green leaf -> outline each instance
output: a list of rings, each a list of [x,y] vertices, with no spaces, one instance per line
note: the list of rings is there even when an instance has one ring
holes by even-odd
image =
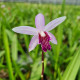
[[[6,29],[6,32],[8,36],[11,41],[14,39],[11,37],[15,35],[10,31],[10,30]]]
[[[13,59],[12,62],[13,60],[13,64],[17,74],[20,76],[21,80],[25,80],[25,78],[23,74],[20,70],[20,69],[17,64]]]
[[[80,70],[79,68],[78,76],[78,80],[80,80]]]
[[[2,57],[4,55],[5,51],[4,50],[0,52],[0,57]]]
[[[29,37],[26,35],[24,35],[24,39],[27,50],[29,46]]]
[[[38,58],[38,60],[37,58],[35,62],[32,66],[32,71],[31,75],[30,80],[39,80],[39,79],[41,76],[42,68],[42,64],[39,64],[41,58]],[[46,67],[46,59],[44,59],[44,70]]]
[[[80,62],[80,47],[79,47],[77,52],[74,54],[73,58],[67,67],[63,75],[62,80],[75,80],[77,73],[79,69],[80,64],[79,60]]]
[[[18,41],[18,49],[24,56],[25,53],[20,43]]]
[[[16,34],[13,36],[12,43],[11,47],[12,45],[11,49],[12,53],[12,58],[15,60],[19,59],[18,58],[18,51],[17,40],[17,36]]]
[[[3,41],[5,49],[5,53],[6,61],[8,69],[10,80],[15,80],[14,77],[13,72],[12,65],[10,57],[10,52],[8,39],[5,31],[5,27],[3,25],[2,29],[3,33]]]

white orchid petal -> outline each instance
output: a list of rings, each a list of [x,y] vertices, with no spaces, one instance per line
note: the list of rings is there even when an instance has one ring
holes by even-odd
[[[37,29],[42,30],[43,30],[44,26],[45,26],[45,22],[44,15],[40,13],[35,17],[35,24]]]
[[[50,41],[55,44],[57,44],[57,41],[54,35],[49,32],[48,33],[49,35],[51,40]]]
[[[29,46],[29,52],[33,50],[39,42],[38,37],[38,35],[34,35],[31,40]]]
[[[61,23],[66,19],[66,16],[65,16],[58,18],[54,20],[53,20],[46,25],[44,30],[47,31],[49,31],[53,29]]]
[[[37,29],[32,27],[26,26],[18,26],[20,27],[16,27],[12,29],[14,32],[24,34],[33,35],[37,35],[38,33]]]

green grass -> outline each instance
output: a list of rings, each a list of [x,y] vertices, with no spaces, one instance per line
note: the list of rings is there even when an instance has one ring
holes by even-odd
[[[4,78],[1,76],[0,76],[0,80],[18,80],[16,79],[23,80],[40,80],[41,72],[41,49],[39,45],[32,51],[30,52],[28,51],[28,47],[32,36],[25,35],[21,34],[14,33],[12,30],[13,27],[24,25],[25,26],[30,26],[35,27],[35,17],[38,13],[42,13],[45,17],[45,22],[46,24],[52,20],[58,17],[62,16],[66,16],[67,18],[65,21],[53,30],[50,32],[53,33],[55,35],[58,42],[57,46],[51,43],[50,43],[52,48],[51,51],[47,51],[45,54],[45,73],[44,71],[45,76],[45,80],[80,80],[80,41],[80,19],[77,19],[78,16],[80,16],[80,6],[68,5],[63,4],[65,3],[64,1],[62,5],[43,4],[37,4],[21,3],[0,3],[0,6],[2,5],[4,4],[6,8],[2,8],[0,7],[0,73],[1,73],[0,75],[3,75],[1,72],[2,71],[8,75],[8,77],[4,76]]]

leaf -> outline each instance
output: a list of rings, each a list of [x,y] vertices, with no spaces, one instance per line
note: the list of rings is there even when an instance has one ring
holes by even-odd
[[[2,27],[3,35],[3,41],[5,49],[5,53],[6,61],[8,69],[10,80],[15,80],[13,75],[12,62],[11,64],[10,54],[9,43],[5,30],[5,26]]]
[[[80,80],[80,70],[79,68],[78,76],[78,80]]]
[[[6,29],[6,32],[8,36],[11,41],[14,39],[11,37],[15,35],[10,31],[10,30]]]
[[[0,52],[0,57],[2,57],[4,55],[5,51],[4,50]]]
[[[24,39],[27,50],[28,50],[29,44],[29,37],[26,35],[24,35]]]
[[[20,76],[21,80],[25,80],[25,78],[23,74],[20,70],[20,69],[17,64],[13,59],[12,62],[13,60],[13,64],[17,74]]]
[[[67,67],[63,75],[62,80],[75,80],[77,73],[79,69],[80,65],[79,60],[80,62],[80,47],[79,47],[77,52],[74,54],[73,58]]]
[[[18,41],[18,49],[24,56],[25,53],[20,43]]]
[[[18,50],[17,41],[17,37],[16,33],[13,37],[12,42],[12,43],[11,47],[12,45],[11,49],[12,53],[12,58],[16,61],[18,58]]]
[[[31,75],[30,80],[39,80],[39,79],[41,76],[42,68],[42,64],[39,64],[40,58],[38,58],[38,60],[37,58],[35,62],[32,66],[32,71]],[[44,70],[46,67],[46,59],[44,59]]]

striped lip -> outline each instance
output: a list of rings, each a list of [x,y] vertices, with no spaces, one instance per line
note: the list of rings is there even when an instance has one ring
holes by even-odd
[[[42,32],[40,33],[39,34],[39,42],[41,45],[43,51],[46,52],[47,50],[51,50],[51,47],[49,43],[50,39],[50,37],[47,32]]]

